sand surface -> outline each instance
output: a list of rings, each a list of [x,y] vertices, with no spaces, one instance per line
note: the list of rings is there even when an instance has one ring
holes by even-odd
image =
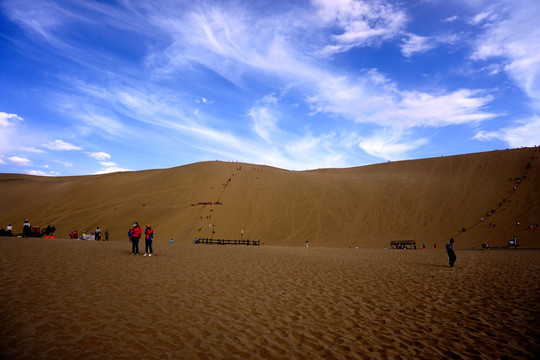
[[[176,244],[156,244],[154,257],[131,256],[129,242],[95,242],[63,240],[0,238],[0,358],[5,359],[382,359],[532,359],[540,352],[540,251],[503,250],[479,251],[457,251],[456,268],[448,268],[445,251],[424,251],[232,246]]]

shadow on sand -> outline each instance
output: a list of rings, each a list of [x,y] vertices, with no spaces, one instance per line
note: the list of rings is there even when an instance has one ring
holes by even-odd
[[[421,263],[409,263],[409,265],[425,266],[434,267],[441,267],[448,268],[451,266],[447,265],[439,264]]]

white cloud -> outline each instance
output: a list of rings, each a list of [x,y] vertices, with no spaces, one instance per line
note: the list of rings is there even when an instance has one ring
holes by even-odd
[[[449,17],[441,21],[445,22],[449,22],[448,23],[457,21],[458,20],[458,16],[456,15]]]
[[[19,166],[29,166],[32,164],[30,160],[27,158],[20,157],[16,156],[10,156],[12,157],[7,157],[8,160],[15,164]]]
[[[20,147],[19,150],[24,152],[40,154],[45,152],[44,150],[35,148],[33,147]]]
[[[268,142],[270,142],[273,136],[278,130],[278,125],[277,127],[278,120],[273,108],[277,101],[275,94],[271,94],[266,96],[256,105],[251,108],[248,113],[253,123],[253,130],[263,139]]]
[[[107,167],[101,170],[94,173],[94,175],[104,174],[118,172],[123,172],[132,171],[129,169],[127,169],[114,166],[110,166],[112,167]]]
[[[111,157],[111,155],[107,153],[103,152],[93,152],[89,154],[89,156],[99,161],[105,161],[110,159]]]
[[[401,47],[402,54],[406,57],[410,57],[414,54],[419,53],[423,53],[441,45],[453,45],[459,40],[459,36],[455,34],[446,34],[434,36],[426,37],[413,34],[407,34],[407,37],[404,38]]]
[[[26,174],[38,176],[59,176],[60,174],[59,172],[53,171],[46,172],[39,170],[28,170],[30,171],[26,171]]]
[[[498,131],[492,131],[488,132],[484,131],[479,131],[473,138],[477,140],[486,141],[497,139],[504,141],[511,147],[517,147],[528,146],[530,147],[540,145],[540,116],[529,118],[515,123],[513,127],[502,128]]]
[[[258,106],[250,109],[248,113],[252,120],[253,124],[253,128],[257,135],[266,141],[270,141],[273,132],[277,131],[277,120],[271,109],[267,107],[262,106]]]
[[[400,100],[377,113],[373,115],[380,123],[391,124],[399,128],[428,127],[439,127],[451,125],[479,122],[494,118],[497,114],[484,111],[484,107],[493,99],[490,95],[481,96],[481,92],[467,89],[462,89],[449,93],[444,93],[435,95],[416,91],[410,91],[402,92]]]
[[[112,115],[107,114],[111,111],[106,107],[107,103],[112,103],[112,105],[117,105],[116,98],[112,97],[100,101],[99,98],[93,98],[93,104],[88,104],[88,98],[73,97],[67,96],[64,100],[60,100],[59,106],[61,111],[67,114],[72,118],[80,120],[82,124],[77,124],[79,129],[83,135],[91,134],[95,132],[112,135],[116,137],[126,136],[129,132],[124,127],[121,120]]]
[[[30,170],[25,173],[29,175],[40,176],[47,176],[47,173],[45,171],[37,170]]]
[[[418,127],[437,127],[483,121],[498,116],[485,110],[485,106],[494,98],[488,95],[483,95],[480,90],[474,90],[462,89],[451,92],[443,92],[439,94],[433,94],[416,91],[400,91],[396,85],[372,70],[371,73],[360,79],[321,77],[323,83],[319,84],[318,93],[308,99],[315,112],[325,112],[343,116],[359,123],[370,123],[385,127],[394,127],[402,129]]]
[[[11,114],[3,112],[0,112],[0,128],[6,128],[12,126],[18,121],[23,121],[23,118],[15,114]]]
[[[208,99],[204,97],[200,97],[200,98],[195,99],[196,103],[201,103],[209,105],[214,103],[213,102],[212,100],[208,100]]]
[[[540,26],[537,25],[540,18],[540,2],[533,0],[520,0],[515,2],[502,3],[508,5],[500,10],[500,16],[488,19],[489,23],[484,32],[477,38],[471,58],[478,61],[489,60],[502,63],[502,67],[516,83],[533,101],[533,105],[536,109],[540,109]]]
[[[497,14],[491,10],[487,10],[480,13],[479,13],[472,18],[470,19],[469,23],[472,25],[477,25],[483,22],[493,21],[493,20],[497,19]]]
[[[392,130],[384,130],[376,133],[373,136],[361,138],[359,142],[359,147],[367,153],[376,157],[387,160],[401,160],[406,158],[406,154],[412,150],[415,150],[428,143],[427,139],[423,138],[407,141],[407,134]]]
[[[427,51],[435,47],[435,45],[428,37],[420,36],[412,34],[409,34],[409,37],[404,40],[401,46],[402,53],[406,57],[410,57],[413,53],[423,52]]]
[[[42,145],[42,146],[51,150],[60,151],[82,150],[82,148],[63,141],[57,139],[57,140]]]
[[[112,161],[107,161],[111,159],[111,155],[107,153],[103,152],[92,152],[94,153],[89,153],[89,156],[99,161],[100,163],[104,168],[94,173],[95,175],[99,174],[103,174],[116,172],[131,171],[130,169],[129,169],[118,167],[116,163]]]
[[[333,42],[324,48],[323,53],[331,54],[346,51],[353,47],[360,46],[369,46],[394,37],[403,29],[407,21],[407,17],[405,13],[390,4],[381,1],[343,0],[338,1],[332,0],[312,0],[313,5],[318,9],[318,14],[324,25],[339,28],[340,33],[332,35]]]

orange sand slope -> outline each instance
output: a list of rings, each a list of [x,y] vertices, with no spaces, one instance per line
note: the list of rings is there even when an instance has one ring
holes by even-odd
[[[448,269],[445,251],[399,251],[376,249],[350,249],[228,246],[205,246],[186,244],[157,243],[154,257],[131,256],[128,242],[88,242],[84,241],[0,238],[0,359],[360,359],[533,359],[540,351],[539,313],[540,309],[540,254],[539,250],[523,251],[457,251],[457,267]]]
[[[435,243],[440,247],[453,235],[457,248],[481,247],[486,241],[492,246],[506,246],[515,234],[522,247],[540,247],[540,230],[529,231],[526,227],[540,223],[540,149],[532,148],[510,150],[389,163],[345,169],[327,169],[297,172],[257,165],[221,162],[203,162],[175,168],[79,177],[41,177],[12,174],[0,174],[0,224],[12,223],[16,232],[21,232],[23,220],[28,217],[32,224],[44,227],[48,224],[57,226],[57,237],[66,238],[71,230],[92,231],[98,226],[110,233],[111,240],[126,241],[128,229],[133,221],[153,225],[158,243],[174,238],[176,242],[192,242],[195,237],[210,238],[214,227],[214,238],[259,240],[267,245],[302,246],[308,239],[311,246],[386,248],[391,240],[411,239],[432,249]]]

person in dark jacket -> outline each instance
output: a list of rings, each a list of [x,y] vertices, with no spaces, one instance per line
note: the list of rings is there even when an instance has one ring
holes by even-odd
[[[453,247],[454,239],[452,238],[449,239],[451,240],[447,243],[446,248],[449,260],[449,266],[452,267],[453,267],[456,260],[456,256]]]
[[[23,235],[21,235],[25,238],[28,238],[30,234],[31,230],[31,226],[29,222],[30,221],[26,219],[24,222],[23,229]]]

